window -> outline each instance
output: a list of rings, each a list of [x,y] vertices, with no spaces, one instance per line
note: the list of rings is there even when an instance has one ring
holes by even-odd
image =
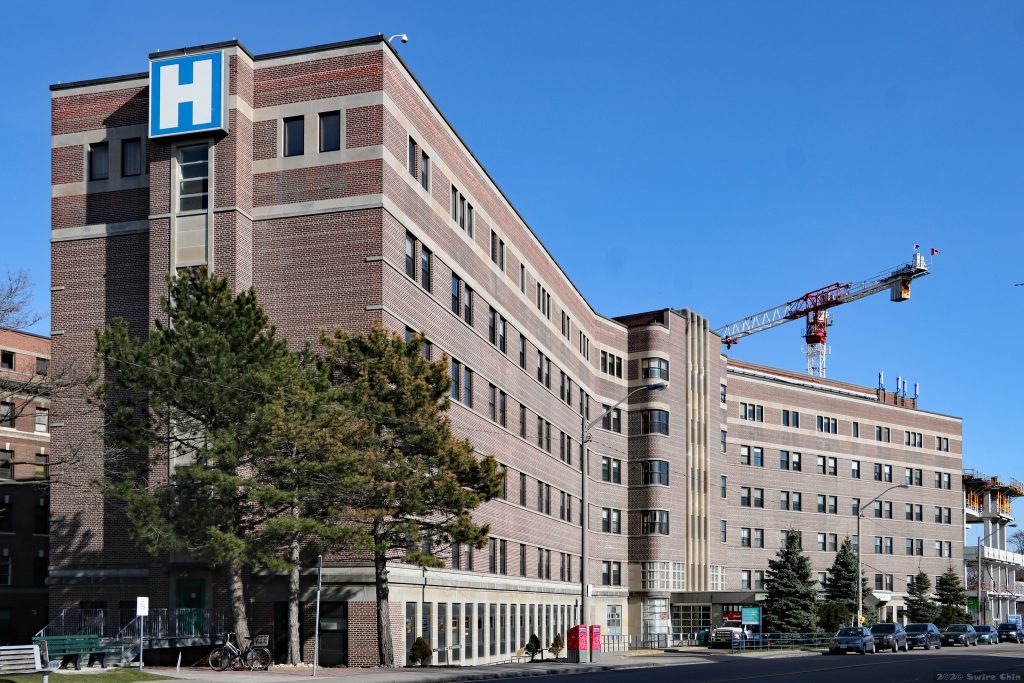
[[[741,528],[741,547],[751,547],[751,528]]]
[[[860,427],[859,422],[853,420],[852,425],[852,436],[855,438],[859,438],[860,434]]]
[[[828,514],[838,514],[838,498],[835,496],[828,496]]]
[[[416,164],[418,156],[418,145],[412,137],[409,137],[408,142],[408,153],[407,164],[409,173],[413,178],[417,178]]]
[[[34,457],[34,479],[48,479],[48,456],[44,453],[36,453]]]
[[[799,492],[792,492],[792,510],[797,511],[802,511],[802,494]]]
[[[209,147],[205,144],[180,147],[177,151],[178,181],[178,200],[180,212],[204,210],[208,208],[209,158]]]
[[[507,396],[505,392],[499,390],[498,395],[497,417],[497,421],[500,426],[505,427],[507,426]]]
[[[341,119],[339,110],[338,111],[324,112],[319,114],[319,152],[339,151],[341,147],[340,135],[341,131]]]
[[[421,185],[424,189],[429,191],[430,187],[430,158],[426,152],[421,150],[420,155],[419,180]]]
[[[727,430],[720,430],[720,438],[721,452],[726,454],[727,450]]]
[[[760,528],[756,528],[752,531],[754,531],[753,543],[753,547],[758,548],[764,548],[764,529]]]
[[[463,306],[463,320],[472,327],[473,324],[474,290],[467,285],[464,285]]]
[[[642,483],[645,485],[669,485],[669,462],[661,460],[650,460],[641,462],[642,474]]]
[[[12,479],[13,477],[14,452],[10,450],[0,450],[0,479]]]
[[[452,382],[451,391],[451,395],[452,399],[459,401],[461,397],[461,385],[462,365],[458,360],[452,359],[451,364],[451,378]]]
[[[0,427],[15,429],[15,417],[14,404],[9,402],[0,402]]]
[[[942,478],[942,484],[943,484],[942,488],[947,490],[951,490],[951,475],[948,473],[943,473]]]
[[[641,422],[641,434],[658,434],[669,435],[669,412],[662,410],[640,410]]]
[[[646,358],[641,360],[641,368],[642,378],[647,379],[652,379],[659,378],[667,381],[669,378],[669,361],[661,358]]]
[[[492,384],[488,384],[488,416],[490,420],[496,422],[497,420],[497,387]]]
[[[601,525],[602,523],[602,531],[608,533],[621,534],[621,510],[609,508],[602,508]]]
[[[426,291],[431,292],[431,264],[432,254],[430,250],[421,245],[420,268],[420,279],[421,285]]]
[[[721,475],[720,480],[720,497],[724,499],[727,498],[727,475]]]
[[[790,495],[788,491],[780,491],[780,509],[787,510],[791,509]]]
[[[499,316],[498,323],[498,348],[503,353],[507,353],[507,325],[506,321],[503,317]]]
[[[826,496],[818,494],[817,499],[817,511],[820,513],[826,513]]]
[[[763,405],[749,404],[741,401],[739,415],[740,419],[763,422]]]
[[[497,313],[493,307],[488,307],[488,341],[493,345],[497,346]]]
[[[946,437],[942,437],[936,436],[936,449],[940,451],[947,452],[949,451],[949,439]]]
[[[88,164],[89,170],[89,180],[101,180],[109,178],[109,146],[107,142],[93,143],[89,148]]]
[[[0,370],[14,370],[14,355],[13,351],[0,351]]]
[[[793,452],[791,455],[791,469],[794,471],[802,471],[801,458],[801,453],[797,452]]]
[[[408,277],[415,279],[415,239],[412,234],[407,232],[405,238],[405,272]]]
[[[615,585],[621,585],[621,562],[602,561],[602,570],[601,581],[602,585],[610,586]]]
[[[727,385],[721,382],[720,387],[720,403],[727,403]]]
[[[641,533],[646,534],[658,534],[665,535],[669,534],[669,515],[668,511],[658,510],[641,511]]]
[[[873,477],[875,481],[882,481],[882,464],[878,463],[873,463]]]
[[[914,486],[923,486],[923,471],[920,469],[915,469],[914,474]]]
[[[743,507],[751,507],[752,498],[751,494],[752,492],[751,487],[741,487],[740,504]]]
[[[860,479],[861,475],[860,461],[854,460],[851,463],[851,478]]]
[[[753,465],[757,467],[764,467],[763,448],[759,447],[753,447],[752,451],[753,457]]]
[[[799,412],[786,409],[782,409],[782,425],[788,427],[799,428]]]
[[[827,474],[830,476],[837,476],[838,474],[837,458],[833,457],[828,457],[828,470]]]
[[[860,498],[853,498],[851,501],[851,514],[855,515],[855,516],[860,514]]]
[[[826,551],[827,545],[827,537],[825,533],[817,533],[817,550],[822,551]]]
[[[750,452],[750,447],[746,445],[740,445],[740,463],[744,465],[751,465]]]
[[[452,220],[458,224],[460,228],[464,230],[469,237],[473,237],[474,231],[474,210],[472,204],[468,202],[465,196],[453,185],[451,187],[451,214]]]
[[[37,407],[35,411],[35,432],[40,433],[44,433],[48,432],[48,409],[45,409]]]
[[[473,371],[464,365],[463,402],[468,407],[473,408]]]
[[[893,481],[892,476],[892,465],[883,465],[883,481],[890,483]]]
[[[125,177],[142,175],[142,142],[140,138],[122,139],[121,150],[121,174]]]
[[[823,475],[826,473],[826,460],[824,456],[817,456],[817,473]]]
[[[525,369],[526,365],[526,339],[520,334],[519,355],[519,364],[522,369]]]
[[[832,434],[837,434],[837,419],[819,415],[817,418],[817,431],[821,433]]]
[[[780,450],[779,465],[781,469],[786,470],[790,470],[790,455],[789,451],[784,450]]]
[[[760,488],[755,488],[753,491],[753,507],[758,508],[764,508],[764,489]]]
[[[527,410],[524,405],[520,404],[520,428],[519,432],[520,436],[525,439],[527,437],[527,433],[526,416]]]
[[[602,481],[613,483],[621,483],[621,460],[608,457],[602,457],[601,464],[601,477]]]
[[[461,288],[462,280],[458,276],[453,274],[451,280],[451,310],[457,316],[461,314]]]
[[[0,495],[0,532],[7,533],[11,532],[13,530],[12,519],[12,508],[10,498],[8,495]]]
[[[284,134],[284,157],[304,155],[304,116],[288,117],[283,120]]]

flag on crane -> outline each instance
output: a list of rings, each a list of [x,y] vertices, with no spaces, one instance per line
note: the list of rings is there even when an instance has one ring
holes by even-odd
[[[931,248],[930,251],[932,256],[936,255],[941,253],[939,249],[935,248]]]

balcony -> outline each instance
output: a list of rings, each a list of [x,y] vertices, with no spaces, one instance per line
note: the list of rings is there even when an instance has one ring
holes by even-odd
[[[987,546],[981,546],[981,555],[983,560],[1024,567],[1024,554],[1016,553]],[[977,551],[977,546],[974,544],[964,546],[964,560],[969,564],[978,562]]]

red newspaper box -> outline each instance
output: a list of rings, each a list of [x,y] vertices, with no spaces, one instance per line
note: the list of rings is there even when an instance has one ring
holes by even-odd
[[[571,627],[568,631],[567,641],[568,657],[569,663],[584,663],[588,661],[587,652],[589,650],[590,640],[587,625],[578,625]]]
[[[590,657],[592,662],[600,660],[601,646],[601,627],[598,625],[592,625],[590,628]]]

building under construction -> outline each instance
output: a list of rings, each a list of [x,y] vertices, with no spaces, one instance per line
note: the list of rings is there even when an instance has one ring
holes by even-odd
[[[964,545],[966,584],[974,594],[968,602],[977,624],[995,624],[1006,620],[1006,615],[1018,613],[1017,604],[1024,600],[1024,582],[1017,580],[1017,575],[1024,567],[1024,555],[1007,548],[1008,529],[1015,527],[1012,505],[1013,499],[1024,495],[1021,482],[1012,478],[1005,480],[973,470],[965,470],[963,476],[965,524],[982,524],[977,543]]]

